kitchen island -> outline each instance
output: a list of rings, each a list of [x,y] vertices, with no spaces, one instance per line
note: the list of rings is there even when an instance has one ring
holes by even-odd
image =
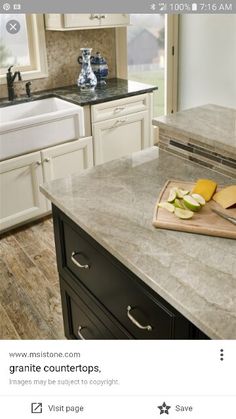
[[[221,172],[229,176],[236,176],[236,109],[228,108],[212,104],[208,104],[174,113],[170,115],[159,117],[153,119],[153,125],[158,127],[159,131],[159,147],[166,150],[176,155],[180,155],[185,158]]]
[[[236,240],[156,229],[152,225],[153,212],[158,195],[167,179],[194,181],[200,177],[210,178],[222,185],[233,184],[232,179],[213,171],[154,147],[131,155],[43,185],[40,189],[53,204],[53,209],[58,267],[61,283],[62,298],[66,337],[89,338],[89,330],[85,330],[77,320],[77,315],[82,316],[81,323],[85,320],[102,332],[96,338],[172,338],[189,339],[193,338],[236,339]],[[109,331],[108,336],[104,334],[104,329]],[[130,292],[131,286],[135,288],[134,292]],[[137,296],[137,308],[134,304]],[[136,309],[144,304],[144,308]]]

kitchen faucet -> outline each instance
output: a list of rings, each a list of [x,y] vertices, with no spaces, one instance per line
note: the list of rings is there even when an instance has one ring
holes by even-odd
[[[6,75],[7,80],[8,96],[9,101],[13,101],[15,97],[14,86],[14,82],[17,76],[19,81],[23,80],[22,79],[20,71],[13,72],[15,73],[13,74],[11,70],[11,69],[13,66],[12,64],[8,69],[8,71]]]
[[[30,97],[31,99],[31,94],[32,96],[31,91],[31,86],[32,84],[29,80],[25,85],[26,93],[29,99]]]

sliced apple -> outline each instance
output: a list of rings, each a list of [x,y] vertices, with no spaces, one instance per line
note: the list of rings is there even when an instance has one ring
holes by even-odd
[[[161,202],[163,203],[159,203],[158,206],[160,208],[166,209],[168,211],[172,213],[174,213],[175,209],[174,205],[168,202]]]
[[[195,212],[200,210],[201,209],[201,205],[191,196],[189,195],[187,195],[183,197],[183,201],[185,206],[190,210]]]

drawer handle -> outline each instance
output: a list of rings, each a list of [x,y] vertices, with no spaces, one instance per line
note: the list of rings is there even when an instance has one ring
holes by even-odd
[[[117,106],[114,110],[114,112],[119,112],[124,110],[127,108],[124,106]]]
[[[93,14],[91,14],[90,17],[90,19],[100,19],[99,15]]]
[[[102,13],[99,17],[99,19],[105,19],[106,17],[105,13],[103,16]]]
[[[130,312],[132,309],[131,305],[130,307],[129,305],[127,308],[127,315],[129,319],[134,325],[140,329],[150,331],[152,331],[152,327],[153,326],[149,325],[144,326],[139,323],[131,314]]]
[[[120,126],[121,125],[122,125],[128,121],[125,119],[120,119],[118,120],[114,123],[113,128],[116,127]]]
[[[85,340],[85,339],[82,334],[81,331],[81,330],[85,328],[81,326],[78,327],[78,332],[77,332],[79,337],[81,338],[79,339]]]
[[[90,268],[88,264],[82,265],[78,262],[75,258],[76,255],[80,253],[72,252],[71,257],[71,261],[78,267],[82,269],[88,269]]]

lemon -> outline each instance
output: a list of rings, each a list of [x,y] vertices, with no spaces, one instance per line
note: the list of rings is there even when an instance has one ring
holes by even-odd
[[[178,218],[183,219],[191,219],[193,217],[194,213],[191,211],[187,209],[175,208],[175,214]]]
[[[206,203],[205,199],[199,194],[192,194],[191,196],[202,206],[204,206]]]
[[[167,210],[168,211],[172,213],[174,213],[175,209],[174,205],[168,202],[161,202],[163,203],[159,203],[158,206],[159,207]]]
[[[176,199],[176,188],[171,188],[170,191],[169,196],[167,200],[170,204],[171,203]]]
[[[188,195],[187,195],[183,197],[183,201],[185,206],[192,211],[197,211],[201,209],[201,206],[197,200],[195,200],[192,196]]]

